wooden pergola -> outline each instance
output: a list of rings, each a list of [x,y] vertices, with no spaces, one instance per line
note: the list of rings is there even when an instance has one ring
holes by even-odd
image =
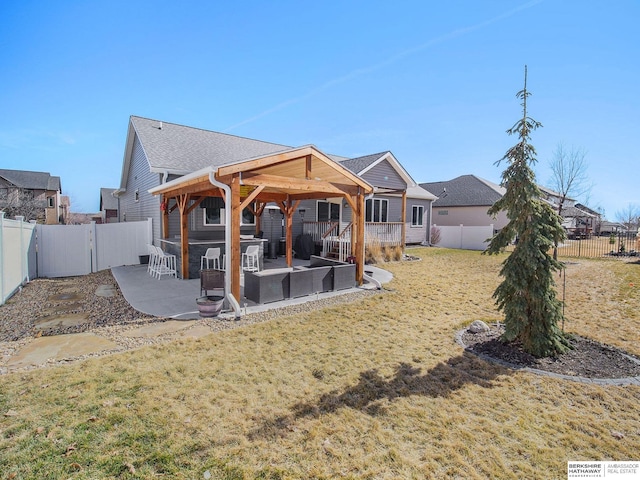
[[[182,278],[188,278],[189,239],[188,215],[207,197],[221,197],[230,211],[230,219],[224,226],[228,230],[226,252],[230,258],[231,294],[240,302],[240,265],[241,261],[240,238],[241,215],[244,208],[252,208],[256,218],[256,231],[260,231],[260,218],[268,202],[276,202],[284,216],[286,228],[286,259],[288,267],[292,267],[292,232],[293,216],[301,200],[342,197],[352,208],[352,247],[356,262],[356,281],[362,285],[364,272],[365,230],[365,196],[373,192],[372,186],[312,146],[307,146],[217,167],[208,167],[163,184],[150,190],[153,195],[161,195],[162,223],[162,236],[166,239],[169,235],[168,215],[177,209],[180,217],[182,268]]]

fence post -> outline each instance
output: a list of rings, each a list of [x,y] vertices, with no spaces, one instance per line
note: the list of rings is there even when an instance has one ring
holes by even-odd
[[[5,299],[4,284],[5,286],[4,277],[4,271],[5,273],[4,264],[4,243],[3,239],[4,235],[4,220],[5,212],[0,210],[0,305],[3,305],[5,303]]]
[[[463,247],[463,243],[464,229],[464,225],[462,224],[460,224],[460,247],[458,248],[462,249]]]
[[[147,242],[145,243],[153,245],[154,244],[152,219],[151,217],[148,217],[147,222]]]
[[[89,235],[89,249],[91,258],[91,262],[90,267],[91,273],[95,273],[98,271],[97,250],[96,221],[91,221],[89,225],[87,226]]]
[[[20,222],[19,230],[20,232],[20,256],[21,260],[20,265],[20,269],[21,283],[25,283],[24,282],[25,277],[29,283],[29,279],[28,264],[27,251],[25,251],[24,238],[24,216],[15,216],[16,220]]]

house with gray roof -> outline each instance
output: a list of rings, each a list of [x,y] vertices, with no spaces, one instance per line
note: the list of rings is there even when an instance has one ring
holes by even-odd
[[[120,186],[114,193],[119,201],[119,221],[133,221],[153,219],[153,237],[157,241],[166,236],[161,227],[161,217],[163,206],[160,198],[149,191],[164,184],[207,168],[215,169],[267,156],[276,156],[292,150],[291,146],[258,140],[131,115],[126,140]],[[389,151],[356,158],[352,158],[322,153],[329,159],[372,185],[374,192],[366,199],[367,239],[400,243],[421,243],[426,241],[430,223],[431,203],[436,197],[419,186]],[[312,199],[301,200],[292,226],[294,238],[306,232],[318,243],[322,243],[322,237],[339,236],[351,223],[351,207],[343,198],[325,195]],[[200,241],[224,238],[224,199],[213,196],[202,201],[190,211],[188,225],[189,240]],[[266,210],[257,220],[255,208],[248,206],[243,213],[240,229],[243,235],[260,235],[275,244],[284,236],[284,213]],[[169,216],[168,238],[178,238],[182,232],[178,216]]]
[[[440,226],[484,226],[493,225],[494,231],[501,230],[508,222],[505,212],[500,212],[496,218],[487,213],[490,207],[504,195],[505,191],[503,187],[474,175],[463,175],[448,181],[421,183],[421,187],[435,194],[438,198],[433,204],[433,224]]]
[[[419,184],[439,197],[433,204],[433,223],[438,226],[481,226],[494,225],[494,232],[504,227],[508,221],[505,212],[500,212],[497,217],[493,218],[486,211],[505,194],[505,188],[474,175],[463,175],[448,181],[434,182]],[[567,197],[564,201],[561,213],[563,226],[569,238],[582,237],[588,236],[597,231],[600,220],[598,213],[578,203],[574,199]],[[557,210],[561,195],[550,188],[538,185],[542,198]]]
[[[99,223],[114,223],[118,222],[118,198],[114,196],[115,188],[100,188],[100,214]]]
[[[0,169],[0,210],[4,210],[8,218],[18,215],[24,216],[26,220],[35,220],[39,223],[50,224],[57,224],[64,223],[65,209],[61,201],[62,190],[60,177],[54,176],[47,172],[41,172],[18,170]]]

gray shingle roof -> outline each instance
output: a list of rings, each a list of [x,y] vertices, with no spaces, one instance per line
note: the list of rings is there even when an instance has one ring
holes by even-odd
[[[100,188],[100,204],[101,210],[118,210],[118,199],[111,194],[117,189],[111,188]]]
[[[433,203],[433,207],[479,206],[491,206],[504,195],[505,191],[502,187],[473,175],[463,175],[448,181],[424,183],[419,185],[440,198]]]
[[[16,170],[0,169],[0,177],[2,177],[17,187],[32,190],[40,190],[61,191],[61,186],[60,177],[52,176],[47,172],[39,172]]]
[[[381,157],[390,152],[386,151],[380,153],[372,154],[360,157],[340,160],[341,165],[342,165],[354,173],[358,174],[375,162]]]
[[[141,142],[152,169],[183,173],[192,172],[210,166],[218,166],[290,149],[291,147],[217,132],[139,117],[131,116],[131,122]]]
[[[587,211],[580,208],[573,206],[568,207],[564,207],[561,213],[563,218],[584,218],[595,217],[597,216]]]

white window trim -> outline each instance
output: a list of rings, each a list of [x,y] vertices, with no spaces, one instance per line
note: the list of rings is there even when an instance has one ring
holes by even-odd
[[[316,203],[316,207],[315,216],[316,222],[320,222],[321,220],[318,220],[319,210],[319,204],[321,203],[329,205],[329,218],[328,220],[323,220],[321,221],[325,221],[332,222],[336,220],[331,220],[331,207],[330,205],[338,205],[339,209],[339,218],[337,221],[340,222],[342,218],[342,208],[341,203],[332,202],[327,200],[317,200]]]
[[[424,225],[424,217],[425,209],[423,205],[412,205],[411,222],[411,227],[414,228],[422,228]],[[419,223],[414,223],[414,210],[417,209],[421,213],[418,215],[419,221]]]
[[[376,223],[390,223],[389,216],[389,200],[385,198],[373,197],[365,201],[365,222]],[[375,201],[380,201],[380,217],[382,217],[382,204],[386,205],[386,221],[382,221],[376,222],[373,220],[374,214],[372,210],[372,219],[367,221],[366,216],[366,202],[371,201],[372,209],[375,204]]]

